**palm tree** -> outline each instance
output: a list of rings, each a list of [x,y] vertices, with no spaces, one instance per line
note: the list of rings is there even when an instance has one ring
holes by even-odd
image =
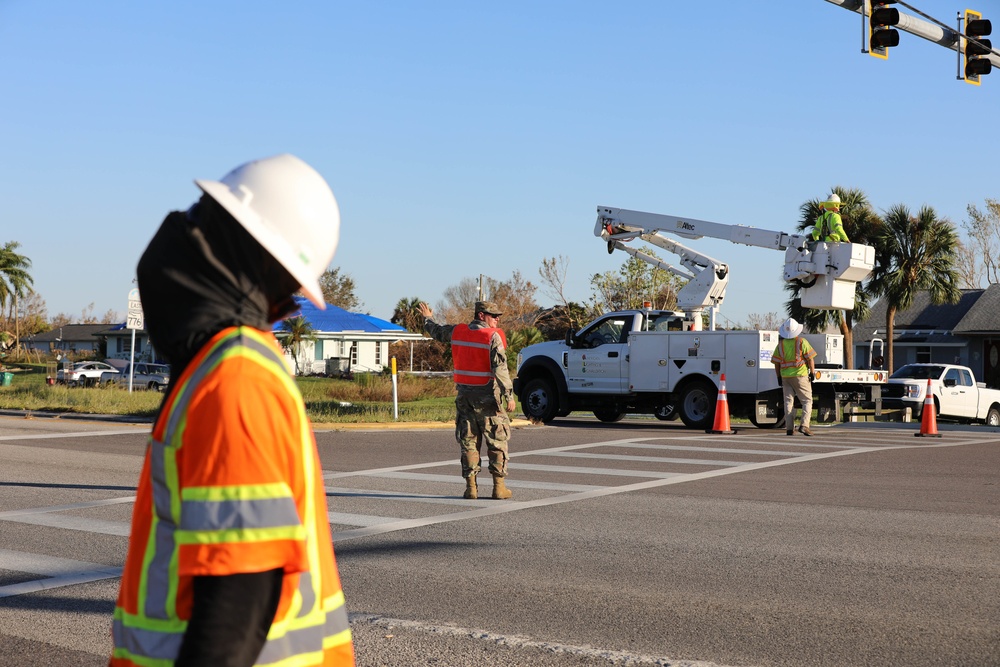
[[[419,310],[420,299],[416,297],[411,298],[401,298],[397,303],[393,314],[390,320],[391,322],[402,326],[408,331],[416,333],[423,333],[424,319]]]
[[[14,319],[15,329],[15,348],[19,347],[19,332],[17,306],[17,300],[26,296],[31,290],[33,279],[27,271],[31,265],[31,260],[16,252],[21,244],[15,241],[9,241],[0,250],[0,312],[7,306],[10,299],[10,314],[9,319]]]
[[[788,315],[805,324],[807,330],[819,332],[832,325],[838,327],[844,339],[845,366],[854,369],[853,323],[865,319],[870,313],[871,294],[863,283],[856,286],[855,309],[846,311],[809,309],[801,307],[800,286],[789,282],[785,288],[791,293],[786,305]],[[841,201],[840,212],[845,230],[853,243],[872,245],[881,227],[882,221],[872,208],[866,194],[860,189],[836,186],[830,191],[837,194]],[[804,202],[800,207],[801,216],[797,229],[802,232],[812,227],[821,212],[821,200],[815,199]]]
[[[884,226],[876,241],[880,258],[871,281],[872,292],[886,300],[887,368],[894,371],[893,353],[894,321],[896,313],[911,306],[917,293],[928,291],[933,304],[956,303],[961,295],[958,285],[960,277],[955,267],[955,258],[959,243],[957,232],[950,221],[939,218],[932,207],[923,206],[914,218],[905,205],[899,204],[890,208],[884,219]]]
[[[299,359],[298,359],[302,344],[308,341],[313,342],[317,340],[311,323],[302,315],[286,318],[282,323],[282,331],[279,336],[282,347],[292,353],[296,376],[300,373]]]

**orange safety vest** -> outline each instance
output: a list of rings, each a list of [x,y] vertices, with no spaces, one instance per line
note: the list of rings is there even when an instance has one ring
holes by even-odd
[[[489,384],[494,378],[490,356],[492,334],[499,333],[505,349],[507,345],[505,335],[502,329],[485,327],[473,329],[466,324],[460,324],[453,329],[451,342],[454,368],[454,380],[457,384],[483,386]]]
[[[794,340],[781,339],[772,356],[772,361],[779,361],[781,377],[794,377],[808,375],[808,369],[804,360],[814,357],[816,353],[811,347],[806,339],[797,336]],[[788,345],[790,342],[794,344],[791,350]]]
[[[351,633],[333,550],[322,472],[313,434],[300,394],[273,334],[248,327],[231,327],[214,336],[190,363],[165,403],[153,428],[136,496],[129,546],[113,621],[114,648],[109,667],[173,666],[192,612],[193,578],[200,575],[221,576],[284,569],[280,602],[257,664],[285,667],[355,665]]]

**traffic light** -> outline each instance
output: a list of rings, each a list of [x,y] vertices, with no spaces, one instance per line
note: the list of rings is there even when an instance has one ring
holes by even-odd
[[[868,31],[869,41],[869,54],[875,57],[888,59],[888,48],[898,46],[899,42],[899,32],[892,27],[899,23],[900,15],[898,10],[887,5],[895,4],[896,0],[872,0]]]
[[[980,85],[980,77],[991,73],[992,65],[988,56],[992,47],[991,40],[984,37],[990,35],[992,30],[991,21],[987,19],[982,19],[981,13],[970,10],[965,10],[965,64],[964,70],[966,82],[976,85]],[[969,38],[976,40],[979,44],[971,42]]]

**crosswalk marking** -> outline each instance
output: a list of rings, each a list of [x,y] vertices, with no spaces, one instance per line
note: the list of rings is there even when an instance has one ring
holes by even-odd
[[[329,522],[344,529],[333,532],[335,542],[402,530],[620,494],[773,467],[895,448],[948,447],[996,441],[992,434],[951,433],[946,441],[915,442],[910,432],[837,430],[836,434],[819,431],[814,438],[797,437],[794,441],[776,437],[778,432],[746,431],[734,438],[686,433],[620,439],[515,452],[506,486],[528,492],[537,497],[499,503],[488,498],[465,500],[461,496],[466,482],[454,472],[454,459],[355,471],[325,471],[326,491],[339,511],[328,511]],[[38,575],[44,578],[0,587],[0,598],[120,576],[121,568],[98,564],[0,549],[0,570]],[[123,537],[129,536],[129,523],[82,516],[81,511],[134,502],[134,495],[53,506],[1,511],[0,521]],[[412,505],[414,512],[421,513],[421,506],[455,506],[454,510],[408,518],[378,515],[362,511],[373,503],[387,500]],[[637,481],[614,485],[602,485],[544,480],[545,474],[587,477],[633,478]],[[0,439],[9,440],[133,433],[133,430],[39,436],[9,436]],[[387,485],[404,482],[426,487],[429,492],[394,489],[378,489],[375,480],[384,480]],[[549,457],[567,460],[566,465],[533,462]],[[609,463],[617,466],[574,465],[571,461]],[[692,452],[700,458],[668,456],[672,452]],[[679,470],[651,470],[652,466],[678,466]],[[532,473],[533,479],[519,478],[518,472]],[[690,465],[710,468],[692,473]],[[618,453],[644,451],[650,454]],[[749,456],[757,460],[738,460]]]
[[[0,598],[36,592],[53,588],[119,577],[122,573],[122,568],[38,554],[0,549],[0,569],[28,573],[48,577],[45,579],[29,581],[0,587]]]

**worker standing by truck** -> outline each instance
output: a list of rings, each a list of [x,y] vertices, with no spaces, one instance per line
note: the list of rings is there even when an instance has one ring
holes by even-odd
[[[804,326],[792,318],[788,318],[779,328],[779,341],[772,355],[771,360],[775,367],[778,383],[783,392],[786,436],[794,436],[795,406],[795,399],[798,398],[803,410],[799,431],[807,436],[811,436],[810,424],[813,400],[811,383],[815,376],[815,351],[806,339],[801,336]]]
[[[421,302],[418,307],[426,320],[424,328],[435,340],[451,344],[454,369],[454,379],[457,387],[456,408],[456,438],[461,449],[461,468],[467,486],[463,498],[470,499],[478,498],[477,476],[480,471],[480,448],[485,440],[489,459],[489,469],[494,481],[492,499],[509,499],[513,493],[504,485],[507,474],[508,446],[511,428],[509,415],[516,407],[512,382],[508,371],[505,334],[499,327],[501,312],[494,302],[476,301],[474,311],[474,319],[470,324],[444,325],[433,322],[433,310],[425,303]]]

